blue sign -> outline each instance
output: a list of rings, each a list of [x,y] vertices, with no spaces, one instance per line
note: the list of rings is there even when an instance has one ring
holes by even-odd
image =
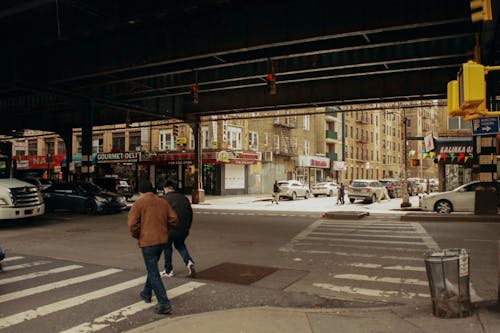
[[[499,131],[499,120],[498,116],[493,116],[489,117],[486,117],[474,119],[472,121],[472,135],[490,135],[497,134]]]

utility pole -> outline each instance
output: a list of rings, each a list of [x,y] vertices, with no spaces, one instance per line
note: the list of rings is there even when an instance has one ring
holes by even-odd
[[[406,144],[407,138],[407,123],[406,112],[403,108],[402,126],[403,132],[403,145],[402,152],[403,170],[402,199],[401,208],[407,207],[411,207],[411,203],[409,201],[408,187],[407,178],[407,142]]]

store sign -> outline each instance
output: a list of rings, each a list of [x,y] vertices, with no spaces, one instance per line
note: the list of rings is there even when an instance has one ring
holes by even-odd
[[[347,165],[346,167],[345,161],[333,161],[333,170],[337,170],[338,171],[343,170],[347,170]]]
[[[53,169],[56,166],[60,166],[65,155],[66,154],[58,154],[50,157],[50,160],[47,156],[43,155],[36,156],[32,155],[17,156],[13,156],[13,158],[16,162],[18,169],[45,169],[49,168]]]
[[[120,152],[118,153],[97,153],[96,158],[98,163],[120,162],[137,162],[138,158],[141,154],[138,152]]]
[[[298,166],[303,167],[327,168],[331,167],[330,166],[330,159],[325,157],[315,156],[310,156],[300,155],[298,161]]]

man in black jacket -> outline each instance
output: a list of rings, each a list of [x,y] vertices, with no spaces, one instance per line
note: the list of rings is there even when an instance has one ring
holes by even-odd
[[[164,187],[165,194],[164,198],[170,205],[176,213],[178,218],[176,226],[168,229],[168,240],[164,250],[165,260],[165,270],[161,272],[161,275],[167,277],[173,277],[174,275],[172,264],[172,244],[173,244],[181,256],[187,268],[190,277],[195,277],[196,272],[194,266],[194,262],[189,253],[185,244],[185,240],[189,234],[190,229],[193,217],[193,213],[190,201],[181,193],[175,191],[175,185],[171,182],[167,182]]]

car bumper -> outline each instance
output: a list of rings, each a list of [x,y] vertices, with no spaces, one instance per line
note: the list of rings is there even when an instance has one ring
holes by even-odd
[[[45,205],[43,204],[27,207],[0,207],[0,219],[19,219],[33,217],[43,215],[45,212]]]
[[[104,213],[117,212],[122,211],[127,209],[127,205],[125,204],[122,205],[102,203],[98,203],[97,206],[97,212],[100,213]]]

